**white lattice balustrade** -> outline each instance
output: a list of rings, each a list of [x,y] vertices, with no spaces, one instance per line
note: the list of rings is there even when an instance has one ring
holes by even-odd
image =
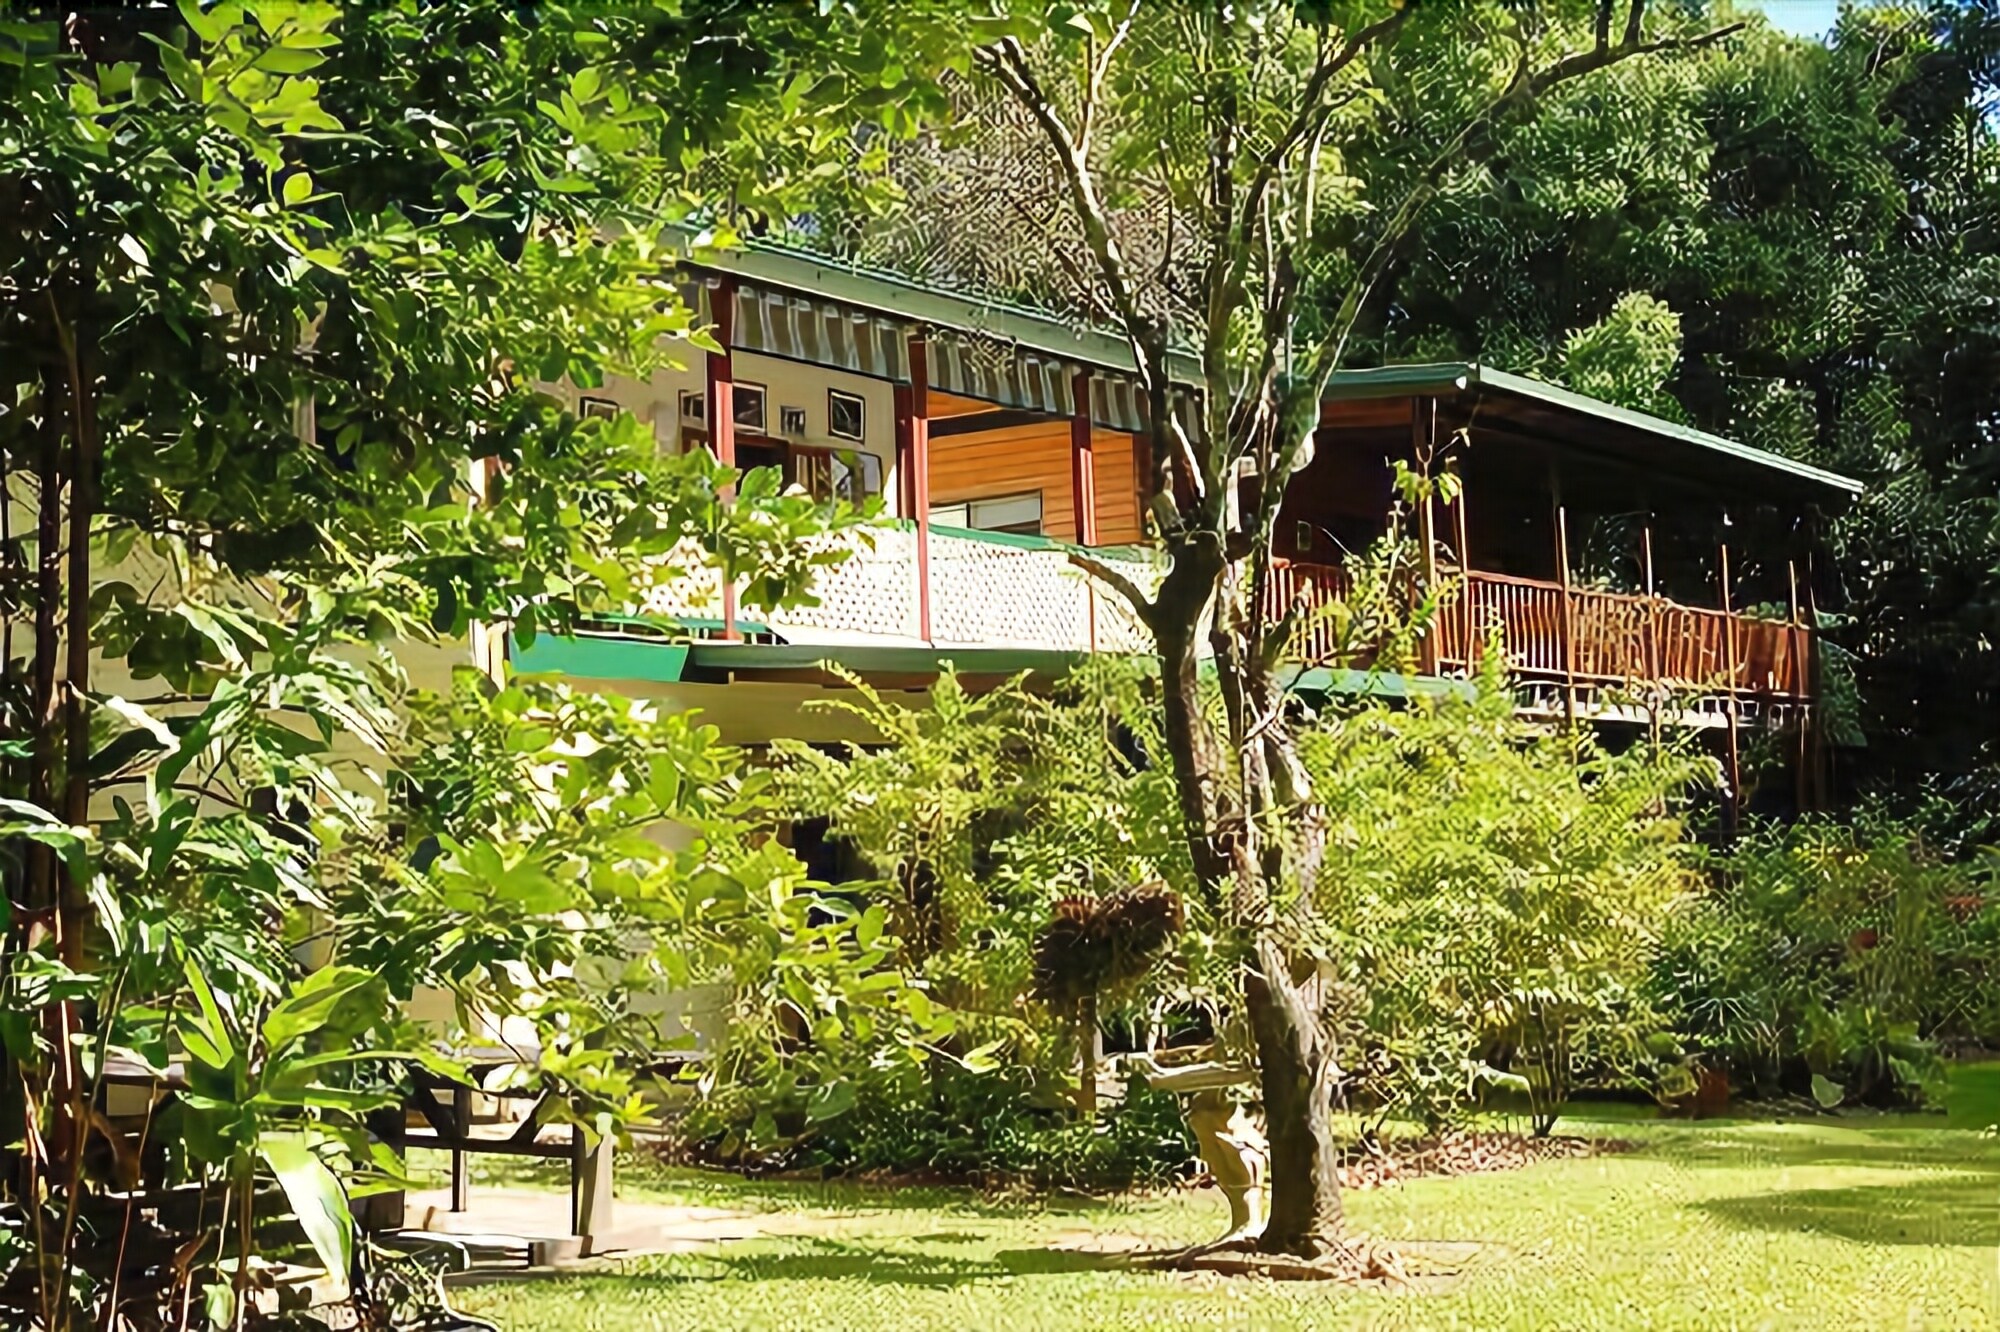
[[[827,545],[846,546],[851,553],[841,563],[824,567],[815,574],[812,589],[819,605],[775,610],[759,618],[789,642],[840,642],[883,638],[909,642],[918,641],[919,619],[915,530],[898,526],[871,530],[865,537],[827,537]]]
[[[1064,549],[1036,541],[934,529],[930,536],[931,643],[950,646],[989,646],[1077,651],[1139,652],[1149,648],[1147,636],[1123,598],[1073,565]],[[740,621],[766,626],[786,643],[921,643],[916,532],[909,527],[891,526],[825,540],[850,552],[845,560],[820,568],[811,584],[818,604],[767,611],[739,611]],[[650,615],[713,621],[721,612],[720,585],[713,571],[698,568],[691,552],[675,556],[687,574],[654,588],[643,609]],[[1095,555],[1149,591],[1157,585],[1161,568],[1141,553],[1102,551]]]

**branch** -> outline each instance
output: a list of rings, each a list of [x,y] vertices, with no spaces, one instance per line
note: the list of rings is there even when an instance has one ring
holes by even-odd
[[[1086,158],[1036,77],[1020,42],[1012,37],[974,51],[977,61],[1009,91],[1041,128],[1055,154],[1100,278],[1133,352],[1137,374],[1155,415],[1154,436],[1169,443],[1197,497],[1205,497],[1205,488],[1190,443],[1172,415],[1165,332],[1140,310],[1134,289]]]
[[[1067,553],[1071,564],[1114,589],[1129,603],[1143,624],[1151,627],[1155,604],[1136,583],[1127,576],[1095,557],[1073,550]]]
[[[975,58],[1009,91],[1040,126],[1055,153],[1100,276],[1110,293],[1112,304],[1132,343],[1142,373],[1150,373],[1137,333],[1145,324],[1091,173],[1078,144],[1036,78],[1018,38],[1009,37],[994,45],[976,49]]]
[[[1324,48],[1300,100],[1300,111],[1262,160],[1248,190],[1241,228],[1246,244],[1253,215],[1261,209],[1263,197],[1275,183],[1287,157],[1309,135],[1317,137],[1334,110],[1343,103],[1322,101],[1330,81],[1366,50],[1394,32],[1409,19],[1414,7],[1405,4],[1388,16],[1353,32],[1332,59],[1324,59]]]
[[[1116,26],[1104,48],[1092,63],[1079,116],[1076,138],[1080,154],[1087,160],[1096,107],[1114,55],[1130,33],[1142,0],[1129,0],[1125,16]]]

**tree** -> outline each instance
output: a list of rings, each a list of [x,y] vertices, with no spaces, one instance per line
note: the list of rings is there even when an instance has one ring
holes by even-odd
[[[1824,43],[1795,40],[1754,21],[1727,49],[1663,55],[1566,90],[1419,220],[1420,235],[1383,279],[1382,313],[1359,354],[1370,362],[1471,357],[1671,416],[1868,482],[1854,511],[1822,529],[1830,558],[1817,569],[1826,634],[1823,717],[1838,752],[1836,798],[1885,795],[1906,811],[1950,812],[1943,833],[1955,848],[1991,840],[1994,776],[1995,521],[1993,329],[1982,304],[1994,261],[1995,141],[1988,115],[1998,32],[1983,5],[1946,3],[1849,9]],[[1670,356],[1613,359],[1627,370],[1607,377],[1576,361],[1578,342],[1601,344],[1636,301],[1662,305],[1679,320]],[[1448,128],[1441,120],[1410,127],[1418,141]]]
[[[185,3],[176,9],[54,6],[0,22],[0,513],[0,706],[6,718],[0,834],[10,909],[4,975],[7,1143],[23,1144],[0,1239],[20,1320],[55,1328],[88,1318],[71,1298],[130,1305],[212,1291],[211,1316],[245,1317],[257,1174],[274,1170],[304,1218],[346,1216],[330,1164],[364,1179],[373,1161],[357,1117],[388,1100],[391,1053],[421,1059],[389,998],[424,976],[487,991],[512,962],[547,982],[582,943],[564,934],[566,911],[598,917],[697,881],[685,929],[710,928],[731,867],[648,852],[607,816],[600,839],[529,790],[480,836],[408,801],[425,783],[383,789],[367,770],[425,767],[398,658],[494,625],[518,637],[631,605],[692,558],[747,577],[755,596],[798,597],[814,561],[801,538],[845,517],[696,453],[667,460],[633,420],[577,420],[542,390],[548,380],[588,385],[702,348],[651,228],[721,195],[707,183],[755,159],[726,195],[744,208],[778,208],[836,125],[867,114],[892,127],[927,98],[922,81],[873,50],[857,6],[631,6]],[[107,1050],[161,1073],[185,1049],[194,1096],[169,1145],[174,1171],[229,1198],[228,1238],[194,1251],[102,1212],[89,1109]],[[670,725],[645,737],[679,750],[614,765],[616,714],[500,694],[513,763],[467,746],[484,773],[571,770],[561,792],[581,810],[741,825],[695,800],[713,757]],[[416,939],[476,901],[489,932],[432,956],[386,948],[369,972],[306,968],[304,953],[360,947],[387,892]],[[537,1073],[608,1096],[604,1052],[567,1051]],[[772,931],[866,960],[849,936],[780,920]],[[339,1233],[307,1225],[326,1263],[341,1272]],[[430,849],[399,847],[391,820],[434,833]],[[646,793],[620,803],[604,784],[641,775]],[[106,1223],[133,1248],[95,1242]]]
[[[1171,8],[1134,3],[1034,8],[1035,23],[981,47],[977,64],[1037,131],[1079,248],[1072,291],[1079,306],[1107,319],[1129,340],[1148,411],[1149,505],[1170,565],[1152,593],[1083,555],[1077,561],[1126,597],[1154,639],[1165,693],[1166,744],[1195,875],[1205,893],[1228,906],[1247,963],[1245,993],[1271,1135],[1272,1215],[1259,1245],[1267,1252],[1316,1255],[1340,1251],[1340,1212],[1329,1096],[1335,1063],[1306,982],[1314,969],[1293,925],[1326,856],[1325,823],[1297,749],[1281,665],[1301,611],[1267,614],[1273,527],[1288,482],[1307,459],[1327,378],[1346,361],[1388,263],[1405,249],[1425,208],[1557,87],[1632,58],[1713,44],[1734,28],[1647,35],[1645,2],[1555,7],[1252,4]],[[1403,172],[1356,179],[1354,153],[1413,116],[1440,118],[1449,128]],[[1135,263],[1133,200],[1155,205],[1157,265]],[[1174,357],[1185,348],[1198,366],[1191,423],[1181,415]],[[1202,648],[1210,652],[1224,708],[1220,727],[1201,708]]]

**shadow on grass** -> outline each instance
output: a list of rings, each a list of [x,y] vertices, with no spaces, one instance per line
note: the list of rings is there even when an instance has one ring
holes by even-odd
[[[1738,1228],[1831,1235],[1870,1244],[1992,1246],[2000,1243],[2000,1173],[1923,1179],[1906,1184],[1773,1192],[1722,1199],[1700,1204],[1700,1209]]]
[[[1780,1133],[1745,1125],[1733,1125],[1652,1140],[1641,1151],[1677,1166],[1728,1168],[1808,1167],[1929,1168],[1971,1172],[2000,1172],[2000,1144],[1965,1133],[1876,1127],[1863,1120],[1810,1121],[1795,1131]]]
[[[1096,1197],[1072,1193],[989,1193],[967,1186],[915,1185],[836,1178],[829,1179],[753,1177],[726,1171],[663,1165],[640,1152],[619,1153],[615,1165],[617,1197],[634,1201],[771,1211],[803,1209],[856,1213],[925,1210],[980,1217],[1013,1218],[1025,1215],[1089,1216],[1129,1204],[1129,1199]],[[476,1155],[471,1161],[471,1182],[475,1195],[481,1187],[520,1188],[555,1192],[569,1189],[568,1162]],[[420,1148],[409,1153],[415,1172],[429,1187],[443,1187],[448,1154]]]
[[[691,1260],[678,1255],[661,1264],[643,1261],[643,1270],[531,1276],[537,1282],[588,1287],[613,1299],[620,1288],[644,1289],[740,1282],[861,1282],[876,1286],[952,1289],[981,1281],[1026,1276],[1044,1276],[1122,1268],[1129,1263],[1120,1255],[1037,1248],[1009,1250],[986,1257],[956,1257],[819,1237],[787,1238],[790,1251],[777,1253],[705,1252]]]

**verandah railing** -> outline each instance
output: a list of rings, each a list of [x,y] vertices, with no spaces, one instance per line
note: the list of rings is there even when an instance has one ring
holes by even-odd
[[[1600,686],[1658,686],[1712,693],[1727,692],[1798,701],[1809,694],[1810,631],[1802,625],[1682,605],[1664,598],[1608,592],[1476,571],[1464,576],[1457,596],[1441,608],[1423,664],[1438,669],[1470,672],[1495,640],[1513,672],[1523,677]],[[1270,613],[1279,613],[1299,595],[1313,608],[1346,591],[1346,574],[1336,566],[1293,563],[1275,569],[1267,592]],[[1294,651],[1307,661],[1322,661],[1335,650],[1333,625],[1307,617]]]

